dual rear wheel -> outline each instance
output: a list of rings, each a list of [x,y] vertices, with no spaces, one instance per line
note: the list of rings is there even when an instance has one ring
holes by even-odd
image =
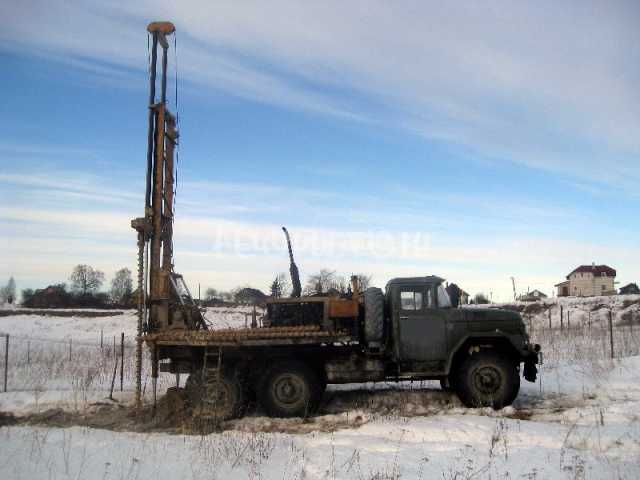
[[[268,415],[274,417],[305,417],[316,410],[321,400],[326,384],[318,374],[304,363],[293,360],[282,360],[269,367],[254,387],[257,399]],[[250,396],[245,384],[234,370],[228,370],[219,375],[215,370],[210,370],[203,376],[201,371],[190,375],[185,386],[188,399],[194,414],[200,418],[224,421],[241,416],[247,409],[247,400]]]
[[[224,421],[241,416],[246,408],[246,395],[241,382],[234,371],[224,371],[219,373],[214,370],[208,370],[204,374],[200,371],[191,374],[188,378],[185,387],[187,398],[195,416],[201,419],[219,421]]]

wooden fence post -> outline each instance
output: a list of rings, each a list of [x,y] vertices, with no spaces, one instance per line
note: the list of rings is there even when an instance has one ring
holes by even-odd
[[[118,359],[114,352],[115,361],[112,379],[111,384],[109,399],[114,401],[113,395],[115,380],[118,364]]]
[[[613,330],[612,311],[610,308],[609,313],[609,317],[608,321],[609,325],[610,343],[611,358],[613,359],[614,357],[614,345]]]
[[[551,311],[551,307],[549,307],[548,312],[549,329],[551,330],[552,328],[552,324]]]
[[[8,361],[9,355],[8,357],[9,345],[9,334],[5,334],[5,349],[4,382],[4,390],[5,394],[7,392],[8,376]]]
[[[123,392],[123,367],[125,350],[124,345],[124,332],[122,332],[121,335],[121,356],[120,354],[121,359],[120,364],[120,391]]]
[[[103,328],[101,328],[100,337],[100,347],[102,351],[103,348]]]
[[[564,326],[563,323],[563,307],[561,304],[560,309],[560,330],[562,331]]]
[[[72,357],[72,339],[70,339],[69,342],[69,360],[71,363]]]
[[[568,329],[572,328],[570,326],[570,316],[571,310],[569,309],[567,309],[567,327]]]
[[[27,341],[27,364],[30,364],[30,341]]]

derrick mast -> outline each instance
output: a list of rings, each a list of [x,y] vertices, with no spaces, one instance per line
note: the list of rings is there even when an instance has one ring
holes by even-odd
[[[141,347],[144,334],[167,329],[207,329],[201,313],[195,304],[181,275],[174,273],[173,266],[174,176],[174,153],[178,140],[176,117],[167,109],[167,68],[169,43],[167,38],[175,32],[175,26],[170,22],[152,22],[146,27],[151,39],[149,78],[149,103],[146,165],[147,163],[144,209],[144,216],[132,220],[131,225],[138,233],[138,346],[136,360],[138,383],[136,391],[136,401],[140,400]],[[158,45],[161,49],[160,78],[158,83]]]

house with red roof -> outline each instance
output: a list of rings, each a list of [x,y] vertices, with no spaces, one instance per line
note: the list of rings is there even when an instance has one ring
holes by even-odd
[[[593,263],[590,265],[582,265],[576,268],[566,276],[566,280],[556,285],[558,297],[563,296],[583,296],[612,295],[616,294],[615,284],[616,270],[606,265],[597,265]]]

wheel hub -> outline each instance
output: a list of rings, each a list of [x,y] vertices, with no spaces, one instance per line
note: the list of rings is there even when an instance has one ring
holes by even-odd
[[[475,387],[478,391],[484,394],[493,394],[499,390],[501,383],[501,377],[500,373],[496,368],[489,366],[479,368],[475,373],[474,378]]]
[[[274,395],[277,400],[278,401],[285,404],[292,404],[298,402],[303,399],[305,390],[303,381],[298,377],[294,375],[282,375],[274,384]]]

